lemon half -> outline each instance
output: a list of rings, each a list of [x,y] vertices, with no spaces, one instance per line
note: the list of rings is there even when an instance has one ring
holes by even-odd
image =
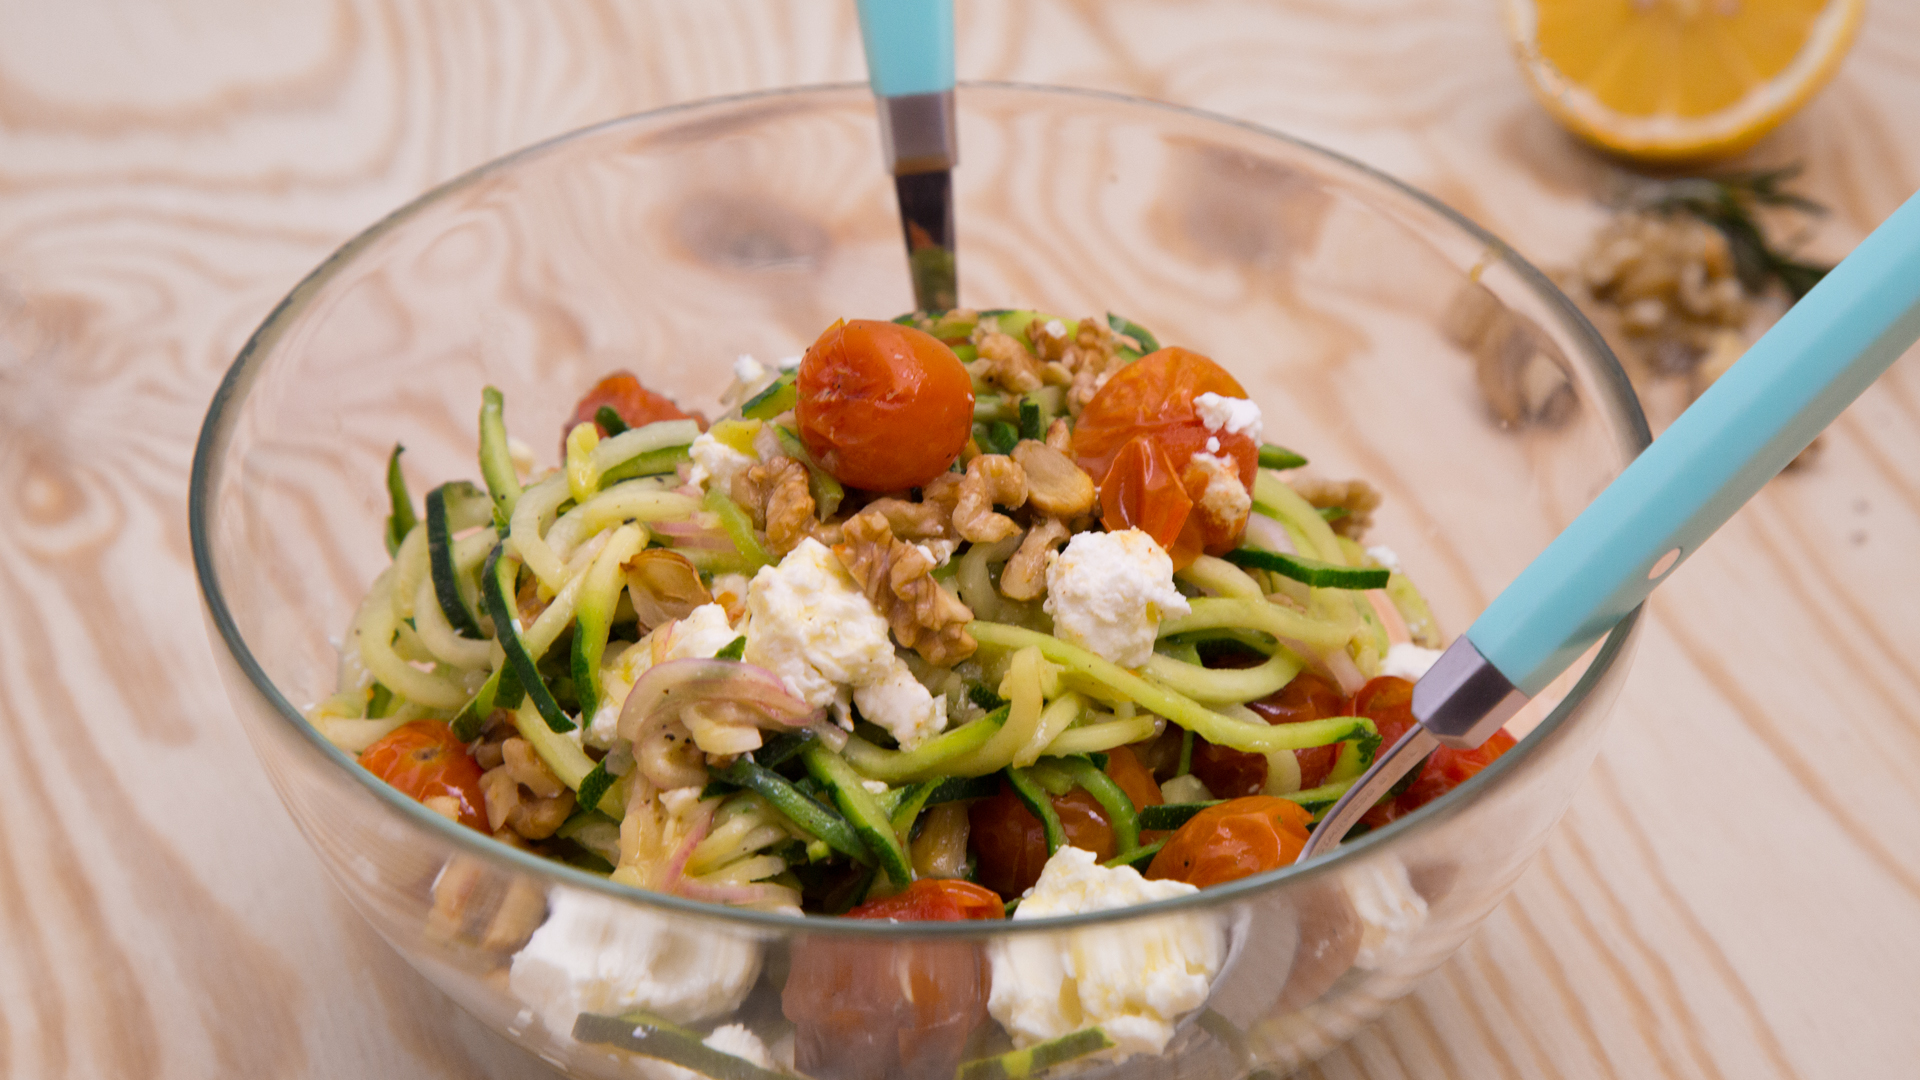
[[[1832,77],[1857,32],[1866,0],[1507,0],[1509,28],[1534,93],[1554,117],[1572,132],[1606,150],[1647,161],[1680,161],[1726,155],[1747,148],[1787,118]]]

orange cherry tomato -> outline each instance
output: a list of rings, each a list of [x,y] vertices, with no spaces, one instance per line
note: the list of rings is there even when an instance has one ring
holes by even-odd
[[[1160,444],[1142,435],[1130,441],[1118,454],[1100,487],[1102,521],[1108,532],[1136,528],[1148,534],[1172,557],[1176,571],[1190,565],[1201,552],[1201,535],[1192,516],[1193,502]]]
[[[465,745],[454,734],[446,722],[424,719],[406,723],[363,750],[358,763],[399,791],[421,802],[438,797],[452,797],[458,801],[460,822],[483,833],[487,831],[485,800],[480,785],[482,771]]]
[[[826,471],[848,486],[870,491],[895,491],[922,485],[938,477],[955,461],[971,436],[974,398],[969,374],[948,346],[921,330],[888,322],[869,320],[842,321],[829,328],[805,353],[798,372],[796,418],[802,443]]]
[[[1409,813],[1449,792],[1493,762],[1516,744],[1516,739],[1503,729],[1497,732],[1477,749],[1461,750],[1445,747],[1435,750],[1426,762],[1419,777],[1398,799],[1402,813]]]
[[[795,1025],[795,1065],[808,1075],[830,1080],[875,1080],[898,1075],[951,1075],[972,1032],[985,1020],[989,975],[980,947],[971,942],[929,942],[913,944],[802,939],[794,944],[790,975],[782,994],[782,1011]],[[991,891],[964,881],[922,878],[898,894],[857,907],[848,917],[902,921],[954,921],[1004,918],[1004,905]]]
[[[980,883],[1006,897],[1018,896],[1036,882],[1048,858],[1044,827],[1003,781],[1000,793],[969,806],[969,842],[976,856],[976,876]],[[1117,854],[1109,817],[1097,800],[1083,789],[1076,788],[1064,795],[1050,797],[1070,846],[1094,852],[1102,861]],[[1123,747],[1109,752],[1106,770],[1137,808],[1162,803],[1158,786],[1131,750]]]
[[[1266,755],[1238,751],[1195,738],[1191,770],[1217,798],[1233,798],[1260,794],[1267,782],[1269,766]],[[1303,671],[1282,689],[1247,706],[1273,725],[1304,722],[1346,714],[1347,703],[1336,687],[1317,674]],[[1300,767],[1300,785],[1302,789],[1319,786],[1332,769],[1343,746],[1339,744],[1293,751]]]
[[[1254,796],[1229,800],[1201,811],[1174,833],[1150,864],[1147,878],[1179,880],[1203,888],[1292,864],[1307,841],[1312,815],[1299,805],[1278,797]]]
[[[631,372],[620,370],[607,375],[592,387],[580,400],[562,432],[562,458],[566,435],[581,423],[593,422],[603,438],[607,433],[595,418],[600,407],[611,407],[630,428],[666,420],[695,419],[703,431],[707,426],[703,417],[680,409],[671,399],[646,389]]]
[[[1077,462],[1102,485],[1103,511],[1107,507],[1105,482],[1134,439],[1144,437],[1164,452],[1166,465],[1191,502],[1200,498],[1203,492],[1186,486],[1187,465],[1196,453],[1208,452],[1209,441],[1215,441],[1217,455],[1231,458],[1238,467],[1240,481],[1250,492],[1257,470],[1258,446],[1249,435],[1208,430],[1193,401],[1198,395],[1211,392],[1225,397],[1245,398],[1245,390],[1225,369],[1205,356],[1176,346],[1154,352],[1115,373],[1088,403],[1074,429],[1073,450]],[[1220,553],[1231,549],[1239,537],[1216,529],[1211,536],[1201,522],[1193,522],[1194,537],[1177,540],[1179,530],[1153,534],[1171,552],[1176,544]],[[1193,471],[1196,482],[1204,477],[1203,471]],[[1191,555],[1184,562],[1176,556],[1176,567],[1191,561]]]
[[[915,881],[900,893],[865,903],[847,913],[847,917],[896,921],[957,921],[1004,918],[1004,902],[991,890],[965,880],[925,878]]]

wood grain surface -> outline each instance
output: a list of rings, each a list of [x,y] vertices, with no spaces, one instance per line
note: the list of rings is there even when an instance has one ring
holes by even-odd
[[[15,1077],[536,1077],[546,1067],[478,1027],[403,965],[335,895],[262,778],[216,678],[187,551],[186,482],[194,436],[219,375],[276,299],[341,240],[430,185],[524,143],[627,112],[736,91],[864,76],[851,4],[832,0],[464,2],[19,0],[0,5],[0,942],[0,1075]],[[1599,763],[1539,862],[1476,938],[1411,996],[1304,1074],[1323,1078],[1878,1079],[1920,1074],[1920,414],[1920,361],[1909,355],[1837,423],[1817,464],[1774,482],[1662,590]],[[1492,0],[960,0],[961,76],[1095,87],[1160,98],[1281,128],[1340,150],[1434,192],[1548,267],[1570,263],[1599,219],[1614,168],[1563,136],[1527,99]],[[1835,209],[1812,236],[1812,253],[1836,258],[1920,184],[1920,3],[1878,0],[1836,84],[1747,157],[1750,165],[1806,162],[1805,191]]]

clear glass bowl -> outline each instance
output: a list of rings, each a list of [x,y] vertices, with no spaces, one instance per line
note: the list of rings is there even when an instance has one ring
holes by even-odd
[[[338,639],[384,556],[383,461],[397,438],[414,478],[477,477],[475,420],[483,384],[503,388],[512,430],[551,455],[577,393],[606,370],[623,366],[686,403],[711,403],[742,352],[769,359],[796,354],[838,316],[889,316],[911,306],[905,261],[867,90],[833,86],[706,102],[614,121],[513,154],[438,188],[352,240],[297,287],[254,335],[219,389],[197,448],[191,491],[192,546],[231,699],[286,807],[351,902],[409,962],[474,1015],[567,1071],[584,1076],[668,1075],[648,1058],[573,1040],[567,1010],[522,1000],[510,960],[557,904],[603,911],[639,947],[630,963],[704,987],[709,1001],[675,1015],[698,1030],[741,1022],[785,1055],[794,1043],[779,1000],[795,946],[881,949],[899,965],[936,940],[977,958],[1016,949],[1093,949],[1125,969],[1155,932],[1199,933],[1224,955],[1205,1008],[1184,1014],[1165,1053],[1189,1077],[1225,1077],[1307,1061],[1347,1037],[1451,953],[1511,888],[1567,805],[1626,672],[1636,620],[1629,618],[1517,721],[1525,740],[1447,799],[1315,862],[1148,907],[1049,922],[896,925],[745,914],[621,887],[459,828],[378,782],[304,723],[300,711],[333,689]],[[1455,634],[1649,439],[1636,401],[1607,347],[1548,281],[1499,242],[1428,197],[1355,163],[1268,131],[1187,110],[1086,92],[980,84],[958,95],[963,164],[956,174],[962,301],[975,306],[1032,306],[1074,315],[1115,311],[1226,364],[1264,408],[1268,437],[1306,452],[1323,477],[1367,477],[1386,495],[1369,540],[1390,545],[1426,592],[1443,627]],[[818,1077],[871,1075],[894,1063],[892,1020],[880,1019]],[[1166,1061],[1140,1056],[1092,1067],[1110,1076],[1165,1076]],[[972,1034],[970,1055],[1005,1049],[1007,1038],[991,1019]],[[920,1071],[951,1078],[950,1059]]]

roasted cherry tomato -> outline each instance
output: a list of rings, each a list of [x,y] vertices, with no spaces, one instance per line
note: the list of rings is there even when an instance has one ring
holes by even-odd
[[[1246,392],[1230,374],[1207,357],[1175,346],[1156,351],[1117,372],[1089,401],[1074,429],[1073,453],[1078,463],[1102,485],[1103,522],[1115,529],[1105,485],[1134,440],[1143,437],[1163,451],[1166,465],[1191,502],[1200,498],[1205,490],[1188,487],[1188,466],[1195,453],[1212,452],[1236,463],[1240,482],[1250,491],[1257,471],[1258,447],[1250,435],[1208,430],[1195,407],[1194,398],[1208,392],[1231,398],[1245,398]],[[1209,529],[1207,521],[1195,520],[1189,525],[1182,514],[1182,525],[1194,534],[1185,538],[1178,529],[1167,530],[1165,536],[1142,524],[1170,552],[1177,545],[1221,553],[1237,543],[1237,530]],[[1149,505],[1136,511],[1136,519],[1169,515],[1164,507]],[[1138,462],[1127,467],[1137,473],[1144,471]],[[1205,471],[1193,470],[1197,483]],[[1191,561],[1191,555],[1184,562],[1176,557],[1176,567]],[[1218,449],[1208,451],[1210,440]]]
[[[1137,528],[1151,536],[1172,558],[1176,570],[1186,567],[1202,552],[1202,536],[1192,517],[1193,502],[1161,445],[1143,435],[1129,441],[1114,460],[1099,488],[1103,524],[1109,532]]]
[[[1191,770],[1217,798],[1233,798],[1259,794],[1265,789],[1270,764],[1266,755],[1233,750],[1195,737]],[[1348,703],[1335,686],[1312,672],[1302,672],[1280,690],[1247,706],[1272,724],[1299,723],[1347,714]],[[1342,749],[1341,743],[1293,751],[1299,765],[1301,789],[1320,786],[1333,767]]]
[[[1364,824],[1377,828],[1409,813],[1449,792],[1516,744],[1514,738],[1502,730],[1476,750],[1464,751],[1443,747],[1434,751],[1398,794],[1375,805],[1362,819]],[[1416,723],[1411,710],[1412,683],[1403,679],[1382,676],[1367,683],[1354,697],[1354,713],[1373,719],[1381,734],[1383,750],[1392,744]]]
[[[562,458],[565,453],[564,444],[567,433],[582,423],[593,422],[603,437],[608,433],[596,421],[597,412],[602,407],[611,407],[630,428],[666,420],[695,419],[703,430],[707,427],[703,417],[682,411],[673,401],[663,395],[647,390],[632,373],[623,370],[614,372],[600,380],[580,400],[562,433]]]
[[[969,840],[977,859],[976,876],[980,883],[1007,897],[1018,896],[1035,883],[1049,858],[1043,826],[1004,782],[998,795],[973,803],[969,809]],[[1070,846],[1088,850],[1104,861],[1117,853],[1108,814],[1096,799],[1084,790],[1076,788],[1064,795],[1050,797]],[[1108,752],[1107,772],[1138,808],[1163,802],[1157,785],[1131,751],[1124,747]]]
[[[460,823],[485,833],[487,829],[485,802],[480,783],[482,771],[464,744],[443,721],[424,719],[406,723],[365,749],[358,758],[361,765],[399,791],[419,801],[450,796],[458,802]]]
[[[927,942],[911,944],[802,938],[793,947],[790,975],[782,993],[782,1011],[795,1025],[795,1065],[806,1074],[826,1080],[875,1080],[898,1075],[951,1075],[972,1032],[985,1020],[989,973],[979,945],[968,942]],[[999,896],[965,881],[921,879],[901,893],[857,907],[849,917],[913,921],[953,921],[1003,918],[1004,908]]]
[[[1203,888],[1292,864],[1307,841],[1313,815],[1298,805],[1280,797],[1252,796],[1230,800],[1204,809],[1174,833],[1150,864],[1147,878],[1179,880]]]
[[[798,370],[796,416],[803,444],[825,470],[846,485],[869,491],[894,491],[920,486],[939,476],[956,460],[971,435],[974,399],[970,375],[948,346],[921,330],[880,320],[837,321],[808,349]]]
[[[964,880],[927,878],[915,881],[900,893],[865,903],[849,912],[847,917],[896,921],[958,921],[1003,918],[1004,902],[991,890]]]
[[[1425,763],[1419,776],[1398,799],[1402,813],[1408,813],[1440,797],[1478,773],[1516,744],[1514,737],[1501,729],[1477,749],[1461,750],[1445,747],[1435,750]]]

